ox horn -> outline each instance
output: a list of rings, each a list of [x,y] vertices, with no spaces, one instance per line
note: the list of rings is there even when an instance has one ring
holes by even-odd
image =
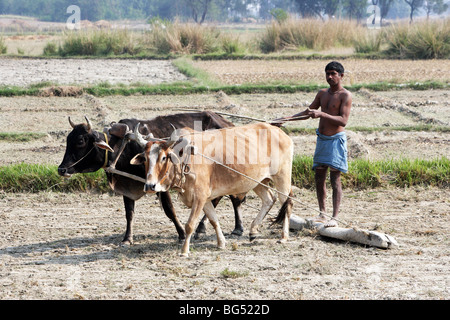
[[[91,124],[88,118],[87,117],[86,115],[85,117],[87,124],[87,131],[90,132],[92,128]]]
[[[167,143],[169,147],[171,147],[179,140],[179,136],[176,131],[177,131],[177,130],[174,125],[170,123],[170,124],[173,128],[174,130],[171,135]]]
[[[140,123],[138,123],[135,128],[133,134],[129,138],[135,141],[140,145],[144,148],[149,141],[153,142],[164,141],[166,141],[165,140],[157,138],[154,137],[152,133],[147,134],[149,135],[143,136],[139,131]]]
[[[148,141],[145,140],[142,135],[139,131],[140,123],[138,123],[135,128],[134,131],[134,136],[135,140],[141,147],[145,147],[146,146]]]
[[[75,128],[75,125],[72,121],[70,117],[69,115],[68,120],[72,128]]]

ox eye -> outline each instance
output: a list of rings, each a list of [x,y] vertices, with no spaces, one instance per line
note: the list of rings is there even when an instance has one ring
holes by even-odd
[[[167,159],[166,156],[164,156],[161,158],[161,162],[163,162]]]
[[[82,136],[79,136],[77,140],[76,141],[76,146],[80,148],[81,148],[85,147],[86,143],[86,139]]]

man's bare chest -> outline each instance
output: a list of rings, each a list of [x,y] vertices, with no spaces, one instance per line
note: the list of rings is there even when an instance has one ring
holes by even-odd
[[[340,113],[341,100],[338,95],[330,95],[328,94],[321,98],[320,102],[322,111],[332,115],[336,115]]]

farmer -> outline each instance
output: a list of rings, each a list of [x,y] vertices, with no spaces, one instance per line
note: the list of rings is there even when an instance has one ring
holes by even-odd
[[[323,222],[325,227],[334,227],[338,225],[337,220],[340,205],[342,197],[341,172],[345,173],[348,171],[347,154],[347,141],[346,134],[344,130],[349,117],[352,101],[352,94],[343,87],[342,82],[344,75],[344,68],[341,63],[334,61],[326,65],[325,69],[326,79],[330,87],[319,91],[310,106],[305,110],[290,117],[285,117],[277,119],[272,122],[273,125],[281,126],[285,121],[291,121],[310,118],[320,118],[318,130],[316,128],[317,138],[317,142],[314,156],[313,169],[315,172],[315,182],[320,214],[314,219],[319,222]],[[327,221],[325,216],[326,212],[326,180],[328,168],[330,168],[330,177],[333,193],[333,213],[332,218]]]

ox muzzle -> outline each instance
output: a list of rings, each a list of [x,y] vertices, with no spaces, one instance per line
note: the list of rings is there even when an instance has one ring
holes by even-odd
[[[69,173],[69,169],[65,167],[58,167],[58,169],[57,170],[59,175],[63,177],[68,178],[72,176],[72,173]]]

